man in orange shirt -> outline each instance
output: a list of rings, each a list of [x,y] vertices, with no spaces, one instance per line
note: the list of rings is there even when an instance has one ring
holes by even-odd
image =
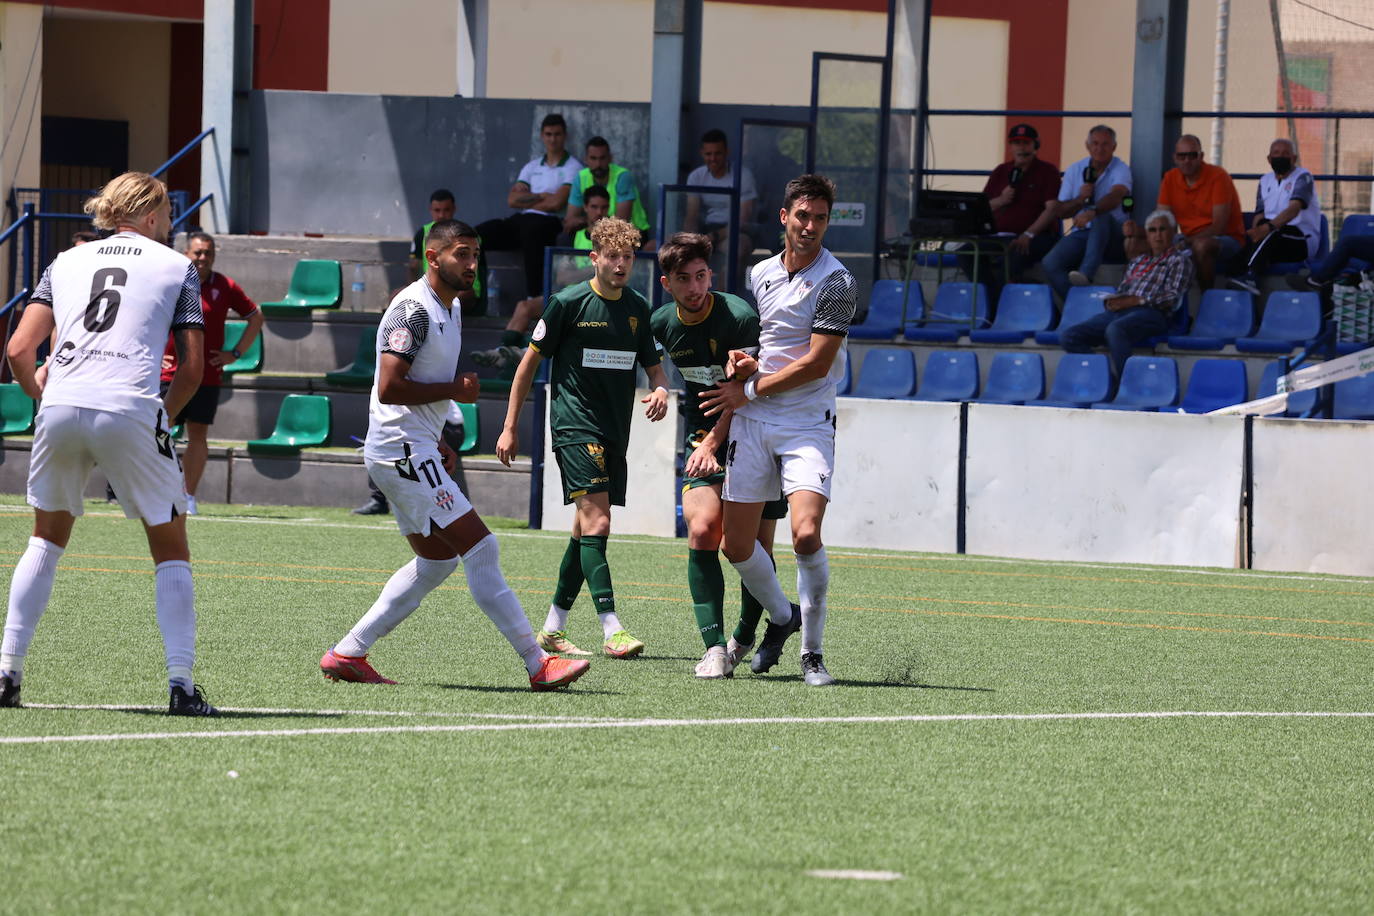
[[[1177,166],[1165,174],[1158,194],[1158,206],[1173,213],[1191,248],[1200,287],[1204,291],[1213,287],[1218,262],[1227,263],[1238,254],[1243,244],[1244,234],[1242,211],[1238,195],[1230,176],[1223,168],[1203,162],[1201,141],[1195,135],[1185,134],[1176,142],[1174,157]],[[1133,235],[1128,240],[1128,254],[1134,256],[1148,250],[1148,244],[1142,237]],[[1127,227],[1128,232],[1133,232],[1134,227]]]

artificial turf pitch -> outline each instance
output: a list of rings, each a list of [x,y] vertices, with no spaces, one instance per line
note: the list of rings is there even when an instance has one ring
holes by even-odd
[[[591,672],[566,693],[531,694],[520,661],[469,598],[460,572],[372,652],[372,662],[399,687],[334,684],[319,676],[317,658],[353,624],[409,551],[389,519],[360,519],[338,510],[207,506],[190,524],[199,616],[197,679],[226,714],[213,720],[169,720],[150,566],[139,526],[98,502],[78,524],[25,667],[24,710],[0,710],[0,806],[5,868],[0,910],[11,912],[789,912],[1368,912],[1374,897],[1374,716],[1374,580],[834,550],[826,660],[840,685],[816,690],[801,684],[793,641],[773,674],[702,683],[690,675],[702,650],[689,609],[684,541],[613,537],[610,555],[622,620],[649,648],[638,660],[594,659]],[[542,622],[565,538],[501,526],[502,565],[537,627]],[[0,506],[0,545],[12,565],[30,533],[31,514],[11,495]],[[584,597],[572,614],[570,637],[586,649],[599,646],[599,629]],[[888,874],[817,878],[819,869]],[[779,563],[785,584],[796,570],[784,548]],[[1139,715],[1193,711],[1280,715]]]

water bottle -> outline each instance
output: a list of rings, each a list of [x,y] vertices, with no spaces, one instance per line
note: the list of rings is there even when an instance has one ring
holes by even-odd
[[[363,265],[359,262],[354,265],[351,287],[351,308],[356,311],[362,311],[364,306],[363,301],[365,297],[365,282]]]
[[[498,272],[493,268],[489,268],[486,277],[486,297],[488,314],[501,314],[501,290]]]

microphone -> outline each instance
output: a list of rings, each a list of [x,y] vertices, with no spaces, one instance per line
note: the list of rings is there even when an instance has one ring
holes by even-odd
[[[1095,181],[1098,176],[1097,169],[1090,163],[1084,168],[1083,175],[1083,181],[1086,183],[1091,183]]]
[[[1009,184],[1013,187],[1017,186],[1022,177],[1023,169],[1019,166],[1014,166],[1011,170],[1009,176]]]

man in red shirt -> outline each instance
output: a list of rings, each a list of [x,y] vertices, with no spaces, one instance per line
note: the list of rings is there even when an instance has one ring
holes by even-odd
[[[1008,135],[1010,159],[996,167],[989,176],[983,192],[988,197],[997,233],[1014,236],[1007,249],[1010,277],[1016,281],[1023,272],[1041,260],[1055,244],[1057,234],[1051,231],[1051,218],[1046,213],[1046,206],[1056,200],[1060,182],[1059,167],[1038,158],[1040,143],[1036,129],[1030,124],[1022,123],[1013,126]],[[980,245],[980,253],[988,267],[979,278],[988,283],[990,299],[995,303],[1001,286],[1001,245]]]
[[[1201,141],[1196,135],[1184,134],[1177,140],[1174,156],[1176,167],[1164,174],[1158,197],[1158,206],[1173,213],[1191,248],[1200,288],[1205,291],[1214,285],[1217,264],[1230,262],[1240,251],[1244,242],[1243,216],[1238,194],[1230,176],[1223,168],[1204,162]],[[1138,237],[1128,238],[1128,253],[1132,258],[1148,250],[1148,242]],[[1126,231],[1136,232],[1134,225]]]
[[[188,237],[187,255],[197,269],[201,284],[201,298],[204,321],[204,371],[200,387],[174,422],[184,423],[188,441],[183,456],[183,468],[188,499],[187,513],[193,515],[197,513],[195,494],[208,458],[208,430],[216,415],[223,378],[222,367],[234,361],[254,343],[263,326],[263,316],[258,307],[231,278],[212,270],[216,253],[214,237],[202,232],[193,232]],[[247,320],[247,327],[234,349],[224,350],[226,320],[230,309]],[[164,389],[169,384],[176,369],[176,354],[170,339],[163,358],[161,378]]]

